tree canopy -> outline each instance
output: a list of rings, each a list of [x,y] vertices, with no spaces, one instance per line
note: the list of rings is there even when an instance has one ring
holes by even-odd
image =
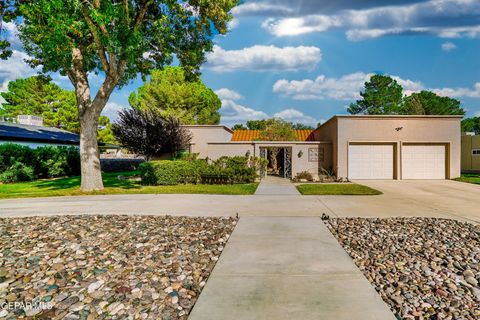
[[[296,141],[297,137],[291,123],[285,121],[277,118],[272,118],[265,121],[266,126],[260,133],[258,140],[261,141]]]
[[[479,117],[475,117],[464,119],[462,122],[462,131],[465,132],[473,132],[476,134],[480,135],[480,115]]]
[[[396,80],[388,76],[380,75],[377,74],[372,76],[369,81],[365,82],[365,87],[364,91],[360,92],[362,99],[358,100],[354,103],[350,104],[348,111],[352,114],[369,114],[373,115],[384,114],[397,114],[401,106],[403,94],[403,90]]]
[[[160,116],[151,110],[129,109],[119,111],[119,119],[113,124],[112,129],[115,136],[122,145],[131,152],[145,156],[148,160],[156,156],[168,153],[174,154],[180,151],[187,149],[192,136],[189,131],[181,126],[179,121],[174,116]]]
[[[88,191],[103,189],[96,133],[100,115],[115,88],[125,85],[139,75],[146,76],[153,69],[159,69],[172,63],[176,59],[184,70],[188,79],[198,78],[200,65],[204,62],[206,52],[212,50],[214,35],[227,33],[227,24],[232,18],[230,11],[240,0],[187,0],[183,1],[161,0],[14,0],[0,0],[2,14],[8,13],[9,19],[16,18],[19,35],[26,52],[32,58],[28,61],[32,67],[39,66],[44,73],[59,72],[69,78],[75,89],[79,120],[81,141],[80,146],[82,179],[81,190]],[[92,92],[89,78],[90,74],[97,74],[102,81],[96,92]],[[1,42],[0,49],[8,55],[8,43]]]
[[[461,106],[461,101],[448,97],[440,96],[433,92],[424,90],[420,92],[416,92],[408,96],[404,96],[402,86],[394,79],[389,76],[381,75],[373,75],[365,84],[365,89],[360,94],[362,98],[349,106],[348,111],[352,114],[391,115],[464,115],[465,111]]]
[[[8,91],[0,93],[5,101],[0,107],[0,115],[4,117],[6,121],[15,121],[18,115],[33,115],[43,117],[44,126],[54,127],[76,133],[80,133],[80,128],[76,103],[75,92],[63,89],[51,81],[50,77],[41,75],[24,78],[8,82]],[[99,120],[98,137],[99,142],[116,143],[111,132],[111,125],[108,117],[104,116],[100,116]]]
[[[461,103],[459,100],[448,97],[440,96],[433,92],[429,91],[420,91],[404,98],[402,114],[430,115],[465,115],[465,110],[461,107]]]
[[[213,90],[209,89],[205,85],[200,79],[192,80],[188,80],[182,68],[178,67],[167,67],[162,70],[154,70],[151,75],[150,81],[145,83],[139,88],[137,93],[132,93],[129,98],[129,103],[133,108],[143,110],[150,110],[162,116],[174,116],[179,119],[182,124],[218,124],[220,121],[220,114],[221,102]]]
[[[246,123],[246,127],[242,124],[235,124],[232,128],[232,130],[264,130],[268,127],[266,126],[274,120],[270,119],[262,119],[260,120],[248,120]],[[285,123],[289,124],[293,130],[311,130],[315,129],[312,126],[301,123],[295,123],[283,121]],[[278,120],[280,119],[275,119]]]

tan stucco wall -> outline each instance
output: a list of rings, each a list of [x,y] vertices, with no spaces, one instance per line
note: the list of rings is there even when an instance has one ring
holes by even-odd
[[[232,133],[224,128],[223,126],[183,126],[186,128],[192,133],[192,137],[190,149],[190,153],[198,153],[200,158],[204,158],[208,157],[208,143],[217,142],[227,142],[231,140]]]
[[[445,143],[449,148],[449,178],[453,179],[460,176],[461,156],[461,135],[460,124],[461,118],[427,117],[394,117],[390,118],[376,117],[338,117],[338,128],[337,173],[338,177],[348,177],[348,144],[352,142],[386,142],[393,143],[400,152],[396,152],[396,172],[401,178],[401,144],[406,143]],[[396,128],[403,128],[397,131]]]
[[[471,170],[474,171],[480,171],[480,155],[472,155],[472,149],[480,149],[480,135],[476,135],[474,136],[462,136],[461,138],[462,144],[461,149],[462,147],[461,164],[461,169],[467,171]]]
[[[338,119],[335,117],[329,120],[325,123],[319,128],[315,130],[314,135],[316,140],[321,141],[331,142],[331,146],[330,148],[331,152],[329,156],[330,160],[329,165],[325,164],[324,168],[329,170],[332,169],[336,172],[338,165]]]
[[[212,160],[216,160],[223,156],[230,156],[228,157],[237,156],[246,156],[247,152],[250,151],[250,155],[254,157],[254,144],[248,143],[212,143],[208,144],[208,158]]]

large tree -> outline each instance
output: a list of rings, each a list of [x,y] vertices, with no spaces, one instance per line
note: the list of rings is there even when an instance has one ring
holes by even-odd
[[[369,81],[365,82],[365,89],[360,94],[362,98],[349,106],[347,111],[353,114],[368,114],[372,115],[391,114],[399,114],[403,95],[402,86],[398,84],[398,82],[391,77],[377,74],[372,76]]]
[[[6,121],[14,121],[18,115],[34,115],[43,117],[44,125],[59,128],[76,133],[80,133],[80,124],[78,120],[78,116],[75,93],[76,92],[63,89],[51,81],[51,77],[40,75],[23,79],[19,79],[9,82],[8,87],[8,91],[0,93],[5,102],[0,105],[0,115],[4,117]],[[99,117],[98,140],[102,142],[114,143],[113,135],[111,133],[111,125],[109,119],[104,116]]]
[[[475,117],[467,118],[462,121],[462,131],[465,132],[473,132],[478,135],[480,135],[480,115],[479,117]]]
[[[190,132],[185,128],[181,126],[178,119],[169,115],[160,117],[157,113],[150,110],[132,109],[127,109],[119,112],[119,117],[112,127],[112,131],[119,142],[128,150],[134,153],[143,155],[148,160],[166,153],[174,154],[187,149],[191,138]]]
[[[465,115],[465,110],[461,107],[461,103],[459,100],[444,96],[440,96],[433,92],[429,91],[420,91],[404,98],[402,110],[403,114],[432,115]]]
[[[56,0],[2,0],[1,5],[13,6],[12,10],[17,9],[19,34],[26,51],[33,58],[29,61],[32,66],[41,66],[43,72],[59,72],[63,75],[67,75],[75,89],[80,126],[81,180],[81,189],[85,191],[102,189],[103,185],[99,161],[96,131],[100,115],[114,89],[127,83],[139,74],[146,75],[153,69],[159,69],[172,63],[175,56],[190,80],[198,76],[199,65],[204,62],[205,52],[213,49],[212,39],[217,33],[226,34],[227,24],[231,18],[230,11],[240,0],[57,0]],[[103,76],[97,91],[92,93],[89,77],[92,73]]]
[[[145,83],[138,89],[138,93],[132,93],[129,98],[130,105],[135,109],[150,110],[162,116],[174,116],[179,119],[182,124],[218,124],[220,121],[220,115],[221,101],[213,91],[205,86],[205,84],[199,79],[192,81],[187,80],[183,69],[179,67],[167,67],[162,70],[154,70],[151,74],[150,81]]]

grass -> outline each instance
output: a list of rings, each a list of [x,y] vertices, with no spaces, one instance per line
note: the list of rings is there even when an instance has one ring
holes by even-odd
[[[31,182],[8,184],[0,184],[0,199],[15,198],[41,197],[62,196],[93,195],[128,194],[214,194],[237,195],[249,195],[254,193],[259,183],[224,185],[192,185],[160,186],[143,186],[138,181],[126,180],[120,180],[117,178],[120,174],[126,177],[136,176],[137,172],[116,172],[103,174],[104,190],[91,192],[82,192],[79,187],[80,185],[80,177],[74,177],[44,180],[39,180]]]
[[[297,188],[302,195],[378,195],[382,194],[382,192],[363,185],[356,184],[350,183],[328,184],[321,183],[317,184],[303,184],[297,185]]]
[[[480,174],[462,174],[460,178],[454,179],[461,182],[463,182],[475,184],[480,184]]]

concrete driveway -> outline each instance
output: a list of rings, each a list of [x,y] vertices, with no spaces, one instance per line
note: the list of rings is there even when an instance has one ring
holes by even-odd
[[[453,218],[480,222],[480,185],[471,184],[448,180],[414,180],[394,181],[362,180],[355,183],[363,184],[383,192],[383,195],[370,197],[364,196],[324,196],[319,198],[329,209],[333,215],[341,217],[381,217],[404,216],[419,216]]]

